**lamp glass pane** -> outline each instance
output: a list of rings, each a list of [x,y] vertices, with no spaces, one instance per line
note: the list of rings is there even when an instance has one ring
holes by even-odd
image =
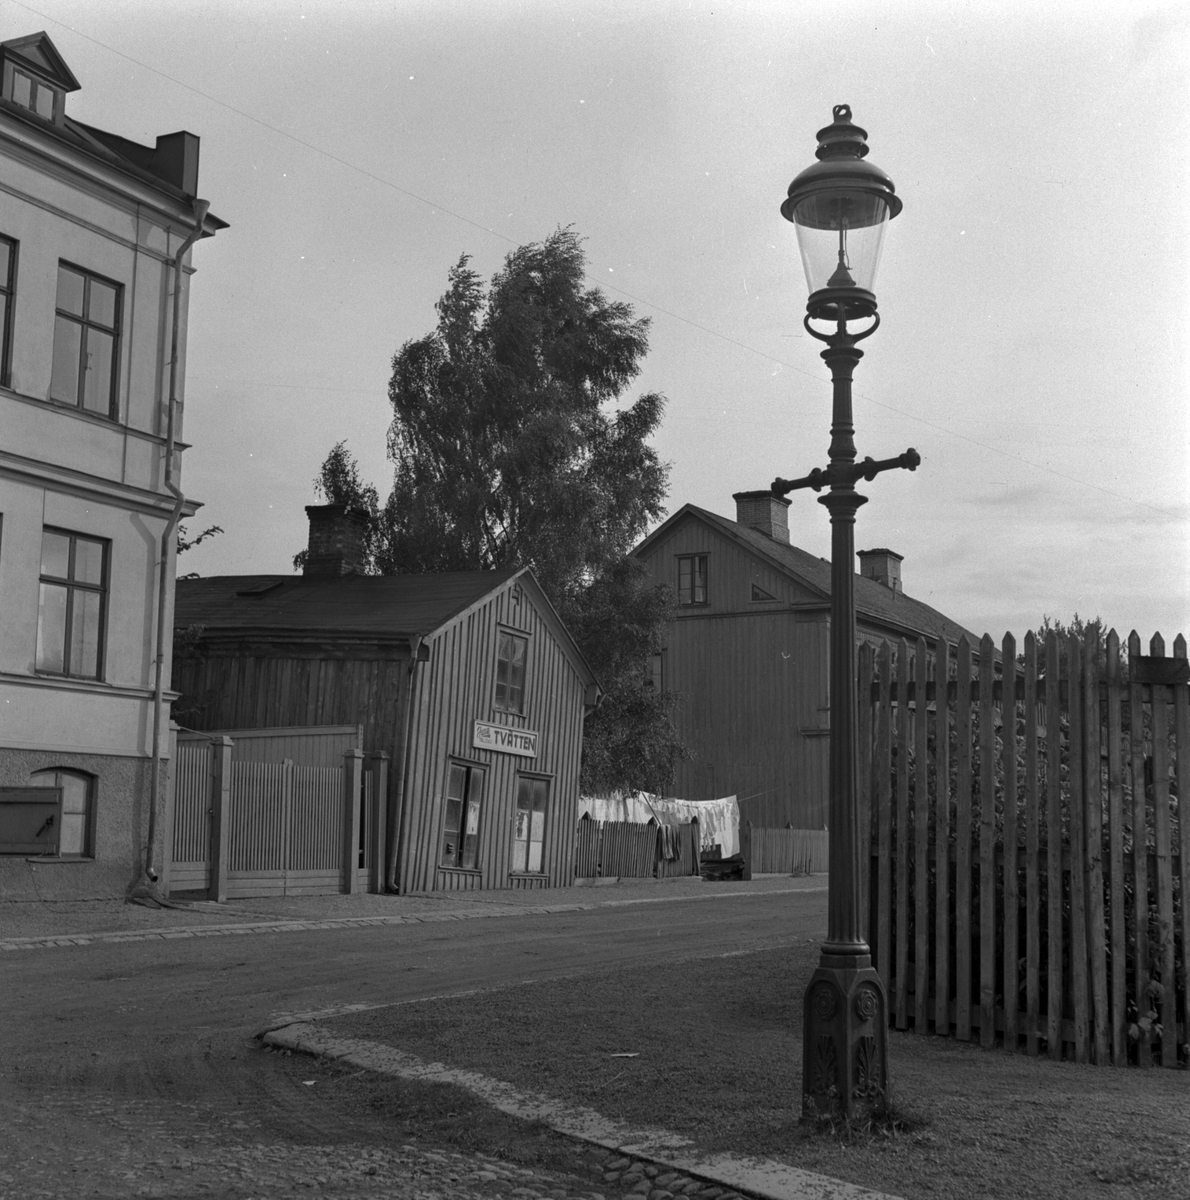
[[[810,293],[834,286],[852,286],[872,290],[881,251],[884,230],[888,220],[888,206],[882,197],[860,192],[839,191],[812,194],[796,206],[793,216],[806,277]]]

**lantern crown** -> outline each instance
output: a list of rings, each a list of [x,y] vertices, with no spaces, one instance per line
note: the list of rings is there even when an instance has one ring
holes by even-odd
[[[817,162],[799,173],[791,184],[780,212],[795,225],[810,292],[809,314],[842,320],[874,314],[877,305],[872,289],[880,252],[883,230],[889,220],[901,211],[902,203],[888,174],[865,160],[869,150],[866,130],[853,123],[850,105],[835,105],[831,124],[818,131]]]

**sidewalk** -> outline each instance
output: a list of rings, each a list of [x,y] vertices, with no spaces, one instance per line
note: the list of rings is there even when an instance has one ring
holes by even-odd
[[[399,896],[371,894],[297,896],[235,900],[220,905],[210,901],[178,902],[176,907],[151,908],[116,900],[76,901],[0,901],[0,952],[108,942],[274,933],[308,929],[433,922],[579,911],[605,906],[667,902],[739,901],[758,894],[825,891],[826,876],[764,875],[747,882],[707,882],[697,878],[633,880],[589,886],[524,891],[500,890],[466,893],[423,893]]]

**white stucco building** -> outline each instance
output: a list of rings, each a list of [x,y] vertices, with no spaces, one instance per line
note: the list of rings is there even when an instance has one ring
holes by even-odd
[[[0,898],[123,895],[145,866],[154,776],[161,796],[168,772],[151,764],[168,754],[169,659],[173,596],[175,524],[196,509],[179,491],[182,424],[190,244],[226,226],[197,201],[199,138],[187,132],[168,133],[149,148],[75,121],[69,116],[70,94],[80,86],[45,32],[0,43]],[[56,788],[39,801],[29,787]]]

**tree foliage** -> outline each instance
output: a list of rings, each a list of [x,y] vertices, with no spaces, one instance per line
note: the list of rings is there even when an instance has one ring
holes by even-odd
[[[604,706],[585,723],[583,781],[584,788],[636,787],[662,792],[672,781],[674,764],[684,753],[669,717],[672,698],[650,691],[649,658],[658,651],[671,600],[668,589],[651,585],[642,566],[627,555],[652,522],[663,515],[668,471],[647,441],[660,423],[665,400],[654,392],[623,404],[621,396],[638,374],[648,345],[648,321],[586,284],[582,241],[569,227],[511,253],[487,285],[463,257],[449,272],[447,290],[438,302],[436,329],[401,346],[392,363],[388,451],[395,468],[392,490],[382,510],[359,480],[354,461],[337,445],[318,479],[321,494],[361,508],[370,514],[372,569],[385,574],[529,566],[557,608],[605,689]]]

